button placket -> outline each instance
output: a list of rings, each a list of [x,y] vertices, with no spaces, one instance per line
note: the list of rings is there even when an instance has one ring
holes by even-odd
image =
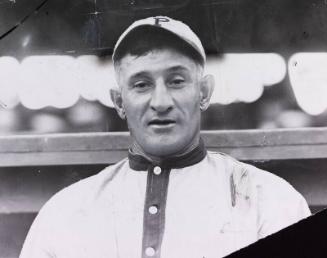
[[[161,245],[163,237],[164,232],[165,220],[165,210],[167,194],[169,178],[170,170],[168,169],[163,169],[158,166],[148,168],[148,171],[145,202],[144,210],[143,225],[142,258],[151,257],[159,258],[161,251]]]

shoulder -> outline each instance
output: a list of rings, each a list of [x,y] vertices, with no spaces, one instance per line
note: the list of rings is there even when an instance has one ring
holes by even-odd
[[[311,214],[306,201],[304,198],[292,185],[282,178],[278,176],[249,164],[244,163],[237,160],[228,155],[221,153],[214,153],[209,153],[211,159],[223,166],[223,170],[230,185],[232,196],[235,192],[234,201],[236,202],[236,206],[241,203],[248,207],[255,207],[258,213],[258,219],[261,223],[262,236],[275,232],[304,218],[308,217]]]
[[[98,173],[97,174],[81,180],[63,189],[57,193],[52,197],[48,201],[41,209],[39,215],[41,216],[45,216],[50,213],[50,214],[59,213],[63,216],[67,216],[67,213],[74,212],[81,209],[85,208],[93,203],[104,191],[109,192],[111,191],[112,185],[118,173],[128,165],[127,158],[115,164],[108,166]]]
[[[75,232],[83,232],[83,226],[86,227],[90,224],[86,221],[93,221],[97,216],[95,206],[110,203],[110,194],[113,183],[118,173],[128,166],[128,162],[125,159],[114,165],[107,167],[97,174],[82,180],[67,187],[55,194],[42,208],[35,219],[27,235],[20,257],[51,257],[56,257],[55,253],[59,250],[64,250],[71,247],[70,242],[66,241],[58,242],[57,239],[75,239],[71,234],[79,234]],[[72,228],[78,229],[80,231],[71,231]],[[109,220],[111,218],[105,217]],[[104,211],[97,209],[101,212]]]
[[[284,196],[285,194],[293,196],[294,198],[298,198],[302,197],[294,188],[292,185],[282,178],[270,172],[261,169],[249,164],[239,161],[232,157],[228,155],[223,153],[213,152],[209,152],[210,158],[214,160],[224,167],[224,171],[228,177],[232,177],[235,184],[246,184],[253,187],[257,189],[262,189],[273,194],[276,196],[280,195]]]

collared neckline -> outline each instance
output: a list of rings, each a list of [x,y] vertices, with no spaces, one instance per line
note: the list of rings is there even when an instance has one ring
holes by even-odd
[[[129,164],[133,170],[142,171],[148,170],[151,167],[155,166],[159,166],[165,169],[182,168],[186,167],[191,166],[203,160],[207,153],[205,146],[202,139],[200,137],[199,145],[191,151],[183,155],[179,156],[175,156],[167,158],[158,163],[153,163],[149,160],[143,156],[138,154],[134,154],[130,149],[128,154]]]

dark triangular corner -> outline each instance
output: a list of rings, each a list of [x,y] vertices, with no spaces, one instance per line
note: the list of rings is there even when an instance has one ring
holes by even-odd
[[[254,258],[258,257],[263,258],[287,258],[291,257],[302,258],[314,258],[327,257],[327,209],[322,211],[282,230],[238,251],[226,256],[226,258]]]

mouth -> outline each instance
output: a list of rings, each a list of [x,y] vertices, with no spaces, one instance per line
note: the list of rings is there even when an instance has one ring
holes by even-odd
[[[169,119],[155,119],[151,120],[148,124],[149,126],[160,127],[168,127],[172,126],[176,124],[176,121]]]

